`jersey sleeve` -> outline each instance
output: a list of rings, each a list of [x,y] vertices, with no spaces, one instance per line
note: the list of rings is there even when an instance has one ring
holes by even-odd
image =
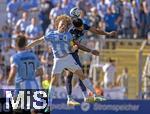
[[[53,37],[54,39],[54,34],[53,36],[52,32],[47,32],[49,33],[45,34],[44,39],[45,43],[49,45],[49,42],[50,44]]]
[[[18,63],[19,65],[17,58],[14,56],[13,55],[10,59],[11,67],[15,67],[14,66],[18,68]]]
[[[90,26],[86,24],[84,24],[84,30],[89,30],[90,28]]]

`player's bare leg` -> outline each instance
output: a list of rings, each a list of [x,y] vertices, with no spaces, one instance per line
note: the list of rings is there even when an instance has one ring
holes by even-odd
[[[67,105],[70,106],[79,106],[81,104],[79,102],[75,101],[71,95],[72,92],[71,90],[69,96],[68,94],[67,97]],[[71,75],[69,74],[73,72],[68,72],[70,71],[66,70],[67,76],[69,76]],[[68,86],[71,86],[71,89],[72,90],[72,86],[70,85]],[[69,80],[65,80],[67,81]],[[74,74],[72,74],[72,75],[73,75]],[[72,79],[71,78],[71,80],[72,80]],[[66,82],[66,83],[67,83],[68,82]]]
[[[85,98],[84,102],[85,100],[85,102],[89,102],[89,103],[102,101],[106,100],[106,99],[100,96],[97,96],[97,95],[94,88],[93,87],[93,86],[89,79],[85,77],[82,70],[78,70],[75,72],[73,72],[79,76],[79,77],[83,82],[86,87],[92,92],[93,92],[94,96],[93,97],[89,97]]]

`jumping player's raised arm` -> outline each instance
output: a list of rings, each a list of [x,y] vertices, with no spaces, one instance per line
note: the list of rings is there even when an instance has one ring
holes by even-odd
[[[80,31],[80,36],[82,31],[82,34],[84,34],[83,30],[84,31],[89,31],[95,34],[101,35],[114,36],[118,33],[116,31],[108,32],[102,30],[98,28],[93,27],[83,23],[83,21],[79,18],[73,18],[72,22],[74,27],[75,27],[76,31]]]
[[[15,78],[17,71],[17,65],[18,67],[17,63],[18,64],[15,58],[13,57],[11,57],[10,62],[11,64],[11,68],[8,79],[7,80],[7,84],[10,85],[13,83],[13,79]]]
[[[88,48],[80,43],[79,43],[76,41],[74,41],[74,44],[78,46],[79,49],[86,52],[91,53],[94,55],[99,56],[99,51],[90,49],[91,48]]]
[[[110,36],[114,36],[118,33],[116,31],[108,32],[103,31],[103,30],[92,27],[91,28],[90,26],[89,31],[95,34],[103,35]]]
[[[29,49],[39,44],[44,42],[44,36],[40,38],[36,40],[35,40],[31,43],[26,46],[27,49]]]

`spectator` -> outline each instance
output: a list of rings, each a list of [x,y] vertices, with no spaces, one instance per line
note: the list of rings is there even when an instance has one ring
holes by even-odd
[[[144,11],[144,9],[142,3],[139,5],[141,5],[140,10],[140,37],[145,38],[146,33],[146,29],[145,31],[146,27],[146,15]]]
[[[122,71],[122,74],[118,76],[117,80],[117,84],[121,87],[125,89],[125,91],[124,98],[128,98],[128,80],[129,76],[128,72],[128,68],[125,67]]]
[[[82,19],[83,23],[89,25],[90,21],[88,17],[87,16],[86,11],[82,10],[81,9],[80,18]]]
[[[54,22],[55,21],[51,21],[51,25],[50,23],[48,27],[46,30],[45,34],[46,34],[51,31],[54,31],[55,29],[54,25],[55,27]]]
[[[64,13],[64,9],[62,8],[62,4],[61,0],[59,0],[57,4],[54,8],[52,8],[49,14],[49,18],[51,22],[51,23],[46,31],[47,33],[50,29],[52,29],[50,30],[55,29],[54,26],[54,22],[56,17]]]
[[[86,6],[85,8],[86,4],[87,1],[83,0],[79,0],[76,2],[76,6],[81,10],[86,11]]]
[[[25,12],[29,12],[32,6],[29,0],[23,0],[21,4],[21,10],[23,10]]]
[[[44,76],[44,80],[45,78],[50,80],[51,74],[53,63],[53,56],[51,48],[50,50],[46,45],[46,49],[43,54],[41,58],[41,63],[43,64],[44,74],[45,72]]]
[[[117,25],[118,38],[122,38],[123,32],[121,26],[122,28],[121,24],[122,26],[123,14],[123,2],[120,0],[111,0],[110,5],[111,8],[112,6],[112,12],[118,15],[118,18],[116,23]]]
[[[145,26],[144,31],[145,29],[144,33],[144,37],[146,37],[148,33],[148,31],[150,28],[150,5],[149,0],[143,0],[142,3],[143,6],[143,10],[145,14],[144,17],[145,15]]]
[[[62,0],[62,7],[65,14],[70,15],[70,10],[74,7],[76,6],[74,4],[73,6],[73,2],[72,4],[70,0]]]
[[[97,28],[98,27],[98,23],[101,21],[101,17],[99,16],[98,11],[96,7],[92,7],[91,10],[89,18],[90,20],[90,26],[96,27]]]
[[[25,30],[26,37],[29,41],[30,44],[31,42],[31,41],[41,37],[43,34],[43,33],[42,29],[40,25],[38,25],[37,18],[35,17],[34,16],[31,20],[31,24],[27,26],[26,31]]]
[[[62,2],[60,0],[57,5],[55,6],[57,7],[52,8],[49,15],[49,19],[52,21],[50,22],[53,23],[55,22],[51,22],[54,21],[56,17],[64,13],[62,6]]]
[[[108,5],[106,4],[105,0],[98,0],[101,2],[98,2],[97,6],[98,12],[101,18],[103,19],[107,12]]]
[[[39,12],[39,17],[41,22],[41,26],[43,30],[44,34],[46,30],[49,24],[50,24],[49,15],[50,12],[53,7],[52,3],[50,2],[52,1],[45,0],[41,0],[39,7],[40,11]]]
[[[97,5],[98,1],[99,0],[88,0],[89,2],[93,7]]]
[[[54,7],[61,1],[59,0],[50,0]],[[73,0],[73,1],[74,1],[75,0]]]
[[[117,15],[114,11],[113,13],[112,7],[108,7],[107,12],[104,17],[104,19],[106,26],[106,31],[109,32],[113,31],[117,31],[118,25],[117,27],[118,23],[117,25],[118,15],[118,13]]]
[[[137,3],[134,1],[132,1],[131,14],[131,19],[132,23],[131,21],[132,25],[133,37],[133,38],[137,38],[138,36],[139,30],[138,32],[139,23],[140,25],[139,11]]]
[[[104,85],[104,89],[111,88],[113,88],[115,85],[116,79],[115,72],[116,74],[115,60],[114,60],[110,58],[109,58],[108,62],[105,64],[104,65],[102,68],[103,68],[104,76],[104,83],[103,81]]]
[[[2,86],[2,82],[4,77],[3,75],[2,62],[3,62],[1,52],[0,53],[0,99],[1,97],[2,93],[1,95],[2,91],[1,93]]]
[[[85,10],[87,13],[90,12],[92,7],[93,7],[92,4],[88,3],[90,2],[88,0],[85,5]]]
[[[29,16],[28,12],[23,12],[22,14],[22,18],[18,20],[17,24],[16,22],[15,30],[16,34],[20,34],[20,33],[24,34],[26,29],[29,24],[28,16]]]
[[[2,27],[2,31],[1,35],[2,41],[0,42],[1,44],[1,48],[4,49],[9,46],[11,45],[11,34],[9,29],[6,25]]]
[[[40,24],[38,24],[38,21],[36,17],[32,17],[31,22],[31,24],[27,26],[25,33],[26,38],[28,39],[28,43],[31,43],[32,41],[37,39],[43,36],[43,33],[42,28]],[[40,49],[43,47],[40,45],[39,45],[35,46],[36,47],[32,50],[37,54],[40,54]]]
[[[0,90],[2,85],[1,84],[2,84],[3,76],[3,72],[1,68],[0,66],[0,88]]]
[[[3,68],[4,64],[3,60],[4,62],[4,58],[2,54],[2,51],[0,49],[0,84],[2,82],[4,75],[4,69]]]
[[[105,31],[106,27],[104,20],[101,20],[98,24],[98,26],[100,29]]]
[[[40,0],[30,0],[31,6],[33,8],[38,7],[38,5],[40,2]]]
[[[7,10],[7,22],[12,26],[14,26],[16,22],[18,19],[19,14],[18,14],[20,10],[20,6],[19,2],[16,1],[18,0],[11,0],[7,5],[6,12]]]
[[[5,47],[5,49],[2,55],[4,56],[4,62],[3,60],[4,64],[4,73],[5,79],[7,79],[10,69],[10,57],[16,53],[16,51],[14,50],[15,49],[10,46],[7,47]]]
[[[128,0],[124,0],[126,1],[123,1],[123,13],[122,11],[123,15],[123,18],[121,28],[123,32],[123,37],[126,38],[130,38],[131,34],[131,4]]]

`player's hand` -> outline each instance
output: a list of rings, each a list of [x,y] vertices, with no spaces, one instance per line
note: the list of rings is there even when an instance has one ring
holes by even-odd
[[[116,36],[117,35],[117,31],[111,31],[113,32],[109,32],[109,36]]]
[[[96,56],[99,56],[100,52],[99,54],[99,51],[95,50],[92,50],[91,53]]]

